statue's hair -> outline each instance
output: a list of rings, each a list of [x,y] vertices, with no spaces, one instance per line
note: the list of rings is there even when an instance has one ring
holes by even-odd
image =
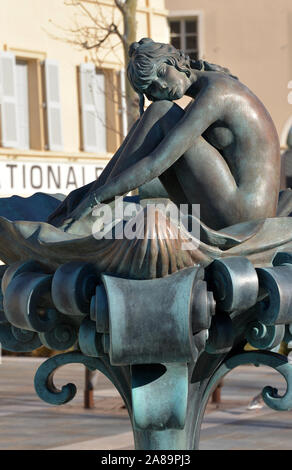
[[[216,65],[200,60],[196,61],[190,60],[189,56],[182,51],[177,49],[170,44],[158,43],[149,38],[142,38],[139,42],[135,42],[130,45],[129,52],[129,62],[127,70],[128,78],[132,86],[139,96],[140,104],[140,112],[142,115],[144,108],[144,93],[149,100],[153,101],[152,97],[145,92],[156,77],[158,68],[163,62],[173,66],[178,70],[185,73],[189,77],[191,74],[191,69],[205,70],[212,71],[221,72],[229,74],[229,70],[220,66]]]

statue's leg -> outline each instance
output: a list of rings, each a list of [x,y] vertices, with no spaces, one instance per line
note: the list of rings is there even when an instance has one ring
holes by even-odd
[[[238,187],[231,171],[225,160],[218,150],[206,141],[203,137],[199,137],[196,141],[179,160],[161,175],[157,174],[160,178],[171,198],[177,203],[201,204],[201,219],[213,229],[219,229],[248,219],[243,214],[248,214],[252,219],[252,208],[248,207],[249,199],[242,188]],[[62,213],[63,219],[90,191],[94,191],[99,187],[110,182],[112,178],[117,177],[126,170],[130,170],[133,165],[152,152],[185,114],[184,110],[174,103],[169,101],[158,101],[151,104],[136,124],[97,182],[80,189],[80,197],[68,198],[65,215]]]
[[[188,201],[194,204],[200,204],[200,212],[202,221],[212,228],[217,229],[236,223],[240,220],[240,212],[242,200],[238,187],[228,165],[217,149],[211,145],[201,136],[184,155],[174,164],[172,168],[181,184]]]
[[[257,219],[272,216],[274,203],[274,187],[271,188],[271,202],[267,198],[270,183],[260,165],[253,166],[250,162],[251,157],[247,150],[241,157],[246,160],[246,173],[248,173],[248,184],[246,184],[247,179],[241,170],[236,166],[232,169],[218,150],[201,136],[172,167],[183,188],[187,200],[192,203],[200,204],[201,220],[210,227],[216,230],[248,220]],[[238,158],[238,154],[234,154],[234,159]]]
[[[162,101],[153,102],[147,109],[136,125],[119,155],[107,176],[103,181],[99,179],[93,189],[96,189],[129,168],[139,160],[151,153],[184,115],[185,111],[178,105],[170,101]],[[178,204],[186,204],[190,202],[187,197],[173,167],[172,167],[159,177],[165,187],[171,199]]]
[[[111,178],[117,176],[138,161],[152,152],[159,144],[163,139],[167,132],[171,130],[184,115],[184,110],[173,102],[164,100],[152,103],[146,110],[139,121],[119,156],[107,180],[108,183]]]
[[[56,226],[62,225],[63,221],[78,203],[85,197],[88,192],[95,190],[99,187],[103,185],[106,181],[124,149],[134,132],[139,123],[139,119],[132,127],[122,144],[113,156],[102,172],[98,179],[91,182],[86,185],[76,189],[72,191],[49,217],[48,220],[49,223]]]
[[[222,154],[215,147],[200,135],[196,140],[181,157],[162,174],[159,167],[151,171],[151,177],[154,178],[159,176],[170,196],[177,203],[200,204],[202,221],[214,229],[218,229],[248,220],[267,216],[271,213],[269,200],[267,200],[267,182],[262,173],[263,167],[259,164],[253,164],[254,158],[254,150],[246,148],[234,148],[234,165],[230,166]],[[135,173],[134,166],[138,168],[136,164],[152,153],[166,136],[170,133],[184,115],[185,111],[172,102],[164,101],[159,101],[154,103],[147,109],[117,161],[106,182],[105,186],[109,183],[111,190],[107,192],[109,201],[115,194],[123,194],[119,178],[127,169],[127,178],[130,179],[132,188],[142,184],[147,181],[146,175],[143,183],[142,174]],[[244,173],[248,173],[248,187],[244,182]],[[240,165],[240,159],[245,160],[244,172]],[[113,177],[116,181],[110,186]],[[196,123],[190,123],[195,129]],[[229,161],[233,157],[229,155]]]
[[[167,101],[159,101],[150,105],[139,120],[133,125],[129,133],[121,146],[112,158],[100,176],[97,180],[83,187],[73,191],[69,195],[60,205],[54,213],[50,215],[48,222],[59,227],[71,212],[76,205],[90,192],[96,190],[107,182],[113,177],[116,176],[128,168],[134,163],[148,154],[159,144],[165,135],[178,121],[184,114],[184,110],[174,103]]]
[[[200,137],[180,159],[160,176],[162,182],[172,200],[177,204],[182,203],[201,204],[202,220],[210,226],[215,229],[230,225],[240,217],[237,212],[239,198],[237,185],[227,163],[217,149],[207,142],[204,138]],[[130,170],[131,166],[150,154],[160,144],[163,139],[176,125],[185,114],[184,110],[173,102],[163,100],[152,103],[144,113],[116,162],[105,183],[110,183],[111,178],[117,177],[126,170]]]

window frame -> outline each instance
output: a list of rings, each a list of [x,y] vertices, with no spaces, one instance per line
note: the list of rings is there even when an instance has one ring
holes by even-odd
[[[45,129],[43,103],[44,105],[43,92],[42,64],[47,54],[44,52],[36,50],[23,49],[14,47],[10,47],[5,44],[2,52],[9,52],[15,56],[15,61],[26,61],[28,68],[28,82],[29,128],[29,149],[26,151],[32,151],[37,150],[41,151],[45,150]],[[18,147],[9,147],[12,148],[16,148],[20,150],[25,150]]]
[[[61,80],[61,68],[58,60],[46,57],[42,64],[42,82],[43,88],[42,92],[43,100],[44,122],[45,124],[44,128],[45,136],[45,150],[52,152],[63,152],[64,150],[63,116],[62,103]],[[56,100],[51,95],[51,77],[50,70],[54,69],[55,77],[58,87],[58,95]],[[55,110],[59,119],[59,128],[57,132],[60,138],[59,141],[54,139],[56,135],[53,130],[54,119],[52,114]]]
[[[31,137],[32,133],[31,124],[31,109],[30,109],[32,102],[33,97],[31,97],[30,88],[30,65],[28,59],[21,59],[15,56],[15,61],[16,71],[15,69],[16,77],[16,95],[17,93],[16,107],[18,115],[18,126],[19,148],[23,150],[31,150]],[[22,93],[24,91],[23,97],[26,102],[27,110],[26,108],[27,114],[27,135],[25,139],[28,141],[23,144],[21,137],[21,127],[22,121],[20,117],[20,109],[18,81],[19,79],[19,72],[17,67],[21,65],[25,65],[26,69],[25,73],[26,77],[26,85],[25,89],[22,89]]]
[[[80,151],[93,154],[92,155],[108,153],[108,132],[107,125],[108,121],[107,96],[107,76],[104,68],[99,67],[93,62],[86,61],[86,62],[81,63],[77,66],[78,80],[79,113],[80,144]],[[105,143],[105,148],[100,150],[98,147],[98,140],[95,145],[91,145],[87,140],[86,115],[88,113],[93,113],[96,117],[96,108],[93,97],[92,103],[86,101],[86,95],[87,91],[85,90],[86,80],[85,78],[82,79],[82,73],[92,73],[95,75],[102,74],[104,81],[104,123],[100,118],[100,123],[104,130]],[[99,135],[96,135],[97,140]]]
[[[169,28],[169,36],[171,40],[170,21],[180,21],[180,25],[181,31],[177,36],[181,38],[181,48],[184,52],[188,53],[186,46],[186,39],[185,22],[192,19],[197,19],[197,49],[198,59],[202,59],[204,54],[203,53],[203,12],[196,10],[175,10],[170,12],[168,16]]]

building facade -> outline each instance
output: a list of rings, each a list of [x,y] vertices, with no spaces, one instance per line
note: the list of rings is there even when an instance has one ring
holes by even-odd
[[[64,31],[82,24],[86,20],[76,14],[76,9],[66,6],[64,0],[12,0],[0,3],[0,189],[2,197],[17,194],[27,196],[37,191],[66,193],[96,178],[120,144],[126,132],[124,106],[121,94],[125,79],[122,48],[115,40],[110,48],[102,47],[97,56],[70,43]],[[182,0],[138,0],[137,25],[137,39],[147,36],[166,43],[170,40],[175,47],[183,49],[194,59],[201,58],[227,67],[262,100],[275,122],[283,151],[286,147],[287,136],[292,123],[292,0]],[[89,9],[98,4],[101,17],[120,20],[113,0],[82,0]]]
[[[227,67],[260,98],[270,113],[275,123],[283,151],[285,147],[289,130],[292,124],[292,0],[180,0],[166,0],[165,4],[169,12],[170,32],[171,40],[174,46],[187,50],[194,56]]]
[[[118,147],[125,132],[123,105],[120,97],[124,79],[123,68],[123,50],[116,40],[111,47],[101,47],[94,63],[92,53],[72,44],[66,31],[75,28],[86,21],[84,17],[78,16],[76,8],[66,6],[64,0],[12,0],[0,3],[0,189],[2,197],[16,194],[27,196],[37,191],[66,193],[95,179]],[[163,0],[138,0],[137,33],[138,37],[153,36],[159,41],[168,42],[167,12]],[[113,0],[82,0],[86,7],[103,19],[114,17],[119,22],[118,12]]]

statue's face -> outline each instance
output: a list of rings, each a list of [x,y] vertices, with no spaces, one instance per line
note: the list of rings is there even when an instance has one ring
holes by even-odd
[[[187,77],[186,73],[178,71],[174,66],[164,63],[162,63],[157,70],[157,75],[150,85],[146,90],[146,94],[157,100],[176,100],[182,97],[191,85],[191,80]]]

